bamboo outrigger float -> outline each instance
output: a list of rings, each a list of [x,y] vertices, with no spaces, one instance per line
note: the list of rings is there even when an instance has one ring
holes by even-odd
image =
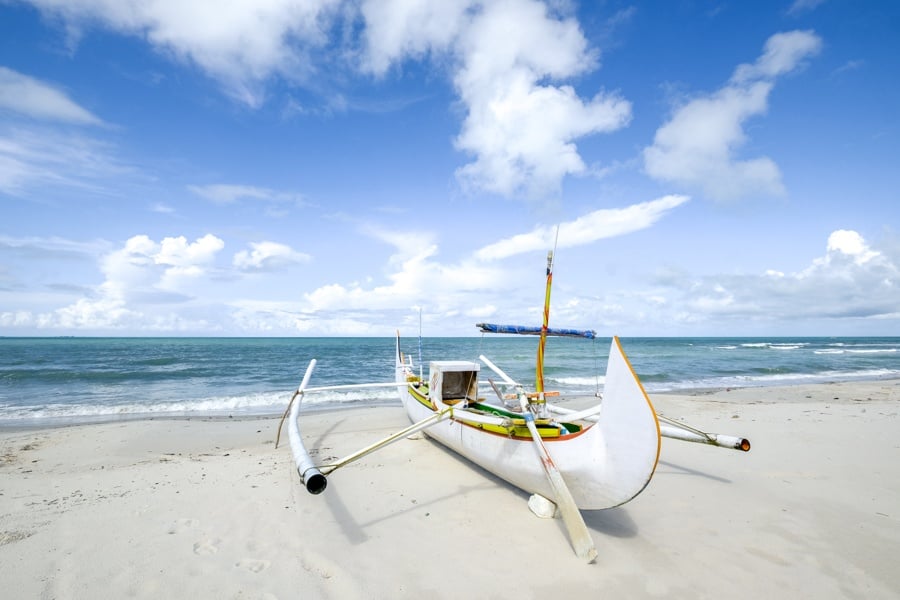
[[[478,324],[484,332],[539,335],[535,391],[529,392],[483,355],[478,361],[432,361],[427,381],[416,370],[411,356],[402,355],[397,334],[394,382],[341,386],[307,387],[317,361],[311,360],[301,383],[289,405],[289,439],[298,472],[309,493],[321,494],[327,486],[327,475],[341,467],[420,431],[513,485],[532,494],[528,507],[540,517],[562,516],[575,554],[591,563],[598,554],[579,510],[607,509],[626,503],[644,490],[652,478],[659,459],[660,436],[748,451],[751,444],[744,438],[707,433],[658,415],[616,337],[611,342],[602,402],[579,412],[547,402],[557,394],[544,390],[543,373],[544,344],[548,336],[596,337],[593,331],[548,328],[553,253],[548,258],[544,318],[541,328]],[[330,464],[316,465],[303,445],[298,422],[300,400],[305,394],[363,387],[395,387],[413,425]],[[489,382],[499,401],[489,402],[478,394],[482,364],[502,380]]]

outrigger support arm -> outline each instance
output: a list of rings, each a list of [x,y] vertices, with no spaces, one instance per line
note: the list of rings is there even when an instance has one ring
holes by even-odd
[[[660,422],[660,434],[665,437],[691,442],[700,443],[747,452],[751,447],[750,441],[745,438],[734,436],[704,432],[658,414]]]
[[[749,451],[751,447],[750,441],[742,437],[705,432],[657,413],[657,417],[660,422],[660,436],[668,438],[738,450],[745,452]],[[550,412],[571,420],[583,420],[597,422],[600,417],[595,413],[602,412],[602,405],[581,411],[577,411],[560,406],[547,404]]]
[[[357,460],[373,452],[425,429],[453,416],[453,407],[448,407],[402,430],[345,457],[331,464],[320,466],[319,470],[325,474],[329,474],[337,469]]]
[[[453,408],[449,407],[390,436],[328,465],[316,466],[303,444],[298,422],[301,401],[296,398],[302,399],[304,392],[339,389],[369,387],[393,387],[404,384],[393,383],[381,384],[368,384],[306,388],[317,360],[311,359],[301,384],[291,400],[289,422],[288,426],[290,445],[298,472],[305,487],[312,494],[321,494],[327,487],[327,475],[340,468],[392,443],[425,429],[452,416]]]

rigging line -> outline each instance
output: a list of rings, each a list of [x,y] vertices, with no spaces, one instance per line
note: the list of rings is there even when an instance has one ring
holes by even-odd
[[[481,356],[484,352],[483,350],[484,348],[485,332],[482,330],[478,346],[478,351],[477,356]],[[478,363],[479,359],[476,357],[472,362]]]
[[[423,377],[422,347],[422,309],[423,308],[419,307],[419,324],[418,347],[419,376],[419,380],[421,381]]]
[[[553,248],[554,256],[555,257],[558,245],[559,232],[560,228],[560,224],[558,223],[556,227],[556,231],[555,236]]]

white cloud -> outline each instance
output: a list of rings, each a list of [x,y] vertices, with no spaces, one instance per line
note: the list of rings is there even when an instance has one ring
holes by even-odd
[[[142,316],[140,312],[128,309],[123,299],[116,297],[106,297],[98,299],[91,299],[83,298],[70,305],[58,309],[51,314],[40,315],[37,319],[38,328],[48,328],[69,330],[88,329],[115,329],[120,327],[125,323],[139,321]]]
[[[732,84],[739,84],[763,79],[769,80],[790,72],[802,66],[807,58],[815,55],[820,51],[822,44],[821,39],[811,31],[793,31],[775,34],[768,39],[765,45],[763,53],[753,65],[739,65],[731,79]]]
[[[103,278],[101,283],[88,289],[55,290],[52,295],[31,293],[41,306],[58,307],[46,309],[20,307],[0,313],[0,326],[56,331],[127,331],[132,333],[187,332],[211,334],[225,330],[234,333],[246,331],[259,333],[273,330],[274,324],[286,324],[290,313],[273,310],[273,314],[254,323],[250,312],[237,301],[229,300],[240,286],[240,272],[266,273],[309,260],[308,256],[281,244],[267,241],[250,244],[248,249],[235,253],[232,270],[216,263],[226,243],[212,233],[190,240],[184,236],[164,237],[158,241],[146,235],[135,235],[113,250],[107,242],[76,242],[54,238],[41,239],[0,237],[0,253],[15,253],[16,257],[55,259],[68,256],[96,259]],[[298,302],[281,304],[299,310]],[[60,306],[59,298],[66,298],[68,302]],[[261,281],[256,278],[254,289]]]
[[[509,196],[523,192],[538,195],[556,192],[563,176],[585,173],[585,166],[573,141],[589,134],[613,131],[627,125],[631,116],[631,104],[614,94],[598,93],[586,102],[569,86],[556,86],[545,83],[548,79],[561,80],[597,68],[597,54],[589,48],[575,19],[558,19],[548,14],[546,5],[532,0],[510,0],[485,5],[461,34],[457,49],[462,65],[454,76],[454,83],[467,109],[467,115],[456,141],[456,148],[475,155],[475,161],[461,168],[457,174],[463,184]]]
[[[743,126],[749,118],[766,112],[768,99],[776,78],[799,68],[807,58],[817,53],[822,41],[813,33],[805,30],[772,35],[766,43],[764,51],[754,64],[739,65],[728,84],[712,94],[694,99],[676,110],[671,119],[656,132],[653,145],[643,151],[646,172],[654,178],[701,190],[713,199],[726,200],[756,193],[778,195],[784,192],[780,171],[773,160],[766,156],[742,160],[735,157],[736,151],[747,141]]]
[[[259,106],[264,100],[263,82],[277,72],[291,79],[309,75],[310,61],[305,57],[309,49],[327,44],[328,23],[335,9],[342,3],[338,0],[268,0],[264,2],[220,2],[216,0],[197,0],[190,2],[175,0],[160,0],[149,2],[138,0],[29,0],[44,12],[63,19],[71,33],[95,24],[100,24],[116,32],[145,38],[159,52],[198,66],[221,83],[228,94],[239,101],[253,107]]]
[[[162,214],[171,214],[175,213],[175,209],[169,205],[159,202],[153,203],[150,207],[150,211]]]
[[[559,225],[558,247],[572,247],[591,243],[598,240],[622,235],[650,227],[670,211],[688,201],[688,196],[670,195],[655,200],[634,205],[620,209],[601,209]],[[484,247],[475,252],[475,256],[481,260],[494,260],[536,250],[545,251],[554,246],[556,235],[556,226],[541,226],[527,233],[515,235]]]
[[[101,240],[85,241],[78,241],[54,236],[48,237],[31,236],[27,237],[17,237],[0,234],[0,252],[13,252],[33,258],[62,258],[73,257],[78,258],[95,257],[109,250],[110,244]]]
[[[224,242],[213,234],[208,234],[190,244],[184,236],[164,238],[159,246],[159,251],[155,254],[154,259],[157,264],[168,265],[176,267],[197,267],[211,263],[216,253],[224,247]]]
[[[135,171],[120,162],[110,144],[75,133],[60,131],[45,127],[17,127],[0,125],[0,192],[15,196],[27,196],[29,191],[38,186],[60,186],[96,192],[102,190],[110,178],[135,175]]]
[[[297,206],[305,206],[306,202],[301,194],[283,192],[263,187],[234,184],[210,184],[208,185],[189,185],[187,189],[199,196],[217,204],[231,204],[246,200],[256,200],[271,203],[291,203]]]
[[[256,318],[281,322],[291,318],[304,320],[314,316],[323,320],[319,326],[330,328],[330,318],[343,319],[349,314],[359,315],[359,319],[383,320],[386,313],[400,311],[396,318],[401,319],[415,307],[422,307],[429,318],[458,321],[459,314],[478,319],[491,317],[498,312],[497,305],[503,306],[503,318],[539,318],[531,313],[540,302],[520,290],[533,280],[522,275],[517,267],[499,259],[538,249],[544,251],[553,246],[555,227],[538,227],[533,231],[491,244],[453,263],[443,263],[438,260],[439,247],[434,238],[425,232],[391,231],[368,228],[364,233],[391,245],[396,250],[388,260],[387,284],[368,286],[357,283],[324,285],[308,293],[288,310],[280,306],[267,317],[263,308],[256,305]],[[568,247],[589,244],[600,239],[621,235],[649,227],[667,213],[688,200],[685,196],[667,196],[662,198],[622,209],[597,211],[561,225],[559,247]],[[584,316],[577,300],[556,310],[562,318]],[[248,318],[249,306],[243,305],[244,316]]]
[[[241,250],[233,256],[233,265],[241,271],[270,271],[279,270],[288,266],[308,262],[312,259],[308,254],[298,252],[286,245],[269,241],[250,243],[251,250]]]
[[[438,246],[424,239],[421,243],[413,242],[421,232],[380,232],[379,239],[395,243],[397,252],[388,259],[390,271],[387,276],[388,283],[367,288],[358,283],[348,284],[328,284],[304,295],[303,309],[311,312],[345,310],[383,311],[418,305],[427,299],[433,312],[445,311],[457,306],[463,298],[468,298],[474,290],[482,290],[502,285],[510,276],[499,267],[483,265],[467,259],[455,264],[443,264],[434,259],[438,252]]]
[[[41,11],[61,18],[72,32],[97,24],[123,34],[143,37],[161,53],[195,65],[220,82],[228,95],[254,108],[264,103],[266,80],[276,75],[291,83],[320,89],[324,78],[330,99],[341,95],[329,86],[341,86],[338,74],[352,65],[364,72],[380,75],[407,60],[430,60],[442,71],[448,67],[466,113],[455,147],[475,158],[456,173],[463,186],[510,196],[524,193],[534,196],[556,193],[564,176],[584,174],[587,170],[574,142],[584,136],[617,130],[631,121],[631,104],[616,94],[596,91],[586,99],[563,81],[598,68],[599,52],[590,47],[576,20],[560,13],[569,8],[563,3],[546,4],[535,0],[452,0],[437,2],[422,0],[312,0],[300,3],[289,0],[258,2],[100,0],[31,0]],[[227,190],[205,190],[212,196],[228,198]],[[313,86],[311,72],[320,74]],[[246,189],[250,197],[260,190]]]
[[[813,10],[826,1],[824,0],[795,0],[788,9],[788,14],[793,15],[798,15]]]
[[[836,230],[828,238],[826,260],[831,262],[835,256],[845,256],[851,258],[855,264],[860,266],[877,259],[881,257],[880,253],[870,249],[867,243],[864,239],[858,232],[850,230]]]
[[[81,125],[100,125],[101,120],[69,98],[64,92],[49,84],[7,68],[0,66],[0,111],[9,110],[35,119],[57,121]]]
[[[669,304],[691,314],[692,322],[723,320],[730,322],[784,323],[788,327],[793,323],[830,320],[897,318],[900,313],[900,265],[886,254],[872,248],[858,232],[850,230],[837,230],[828,237],[825,255],[812,260],[808,267],[794,273],[786,273],[773,268],[760,275],[723,274],[701,278],[670,278],[663,284],[672,300]]]
[[[224,247],[224,241],[209,233],[189,243],[184,236],[163,238],[159,243],[144,235],[137,235],[130,238],[119,248],[103,253],[99,258],[99,266],[104,278],[103,282],[67,305],[44,312],[26,309],[8,311],[0,314],[0,324],[51,330],[79,330],[83,331],[126,330],[135,332],[196,330],[211,332],[217,326],[202,319],[193,319],[173,311],[163,314],[147,309],[147,305],[183,303],[191,298],[184,294],[185,284],[205,277],[210,274],[216,254]],[[44,252],[84,252],[94,256],[110,245],[104,242],[80,243],[54,239],[47,240],[18,240],[15,245],[27,244]]]
[[[468,18],[467,12],[479,3],[472,0],[444,0],[438,3],[431,0],[364,0],[360,9],[367,25],[363,34],[366,51],[362,58],[363,68],[381,76],[394,64],[409,58],[423,58],[430,52],[439,53],[449,51]]]
[[[213,234],[208,234],[190,243],[184,236],[168,237],[157,243],[145,235],[137,235],[127,240],[123,248],[110,253],[103,259],[101,267],[106,277],[101,289],[105,297],[124,298],[150,292],[178,292],[183,281],[197,278],[206,274],[216,255],[224,246],[224,242]]]
[[[530,0],[428,2],[424,0],[383,2],[375,0],[363,3],[362,11],[366,21],[364,67],[379,75],[408,59],[420,59],[430,54],[435,63],[447,56],[453,70],[453,81],[467,113],[455,147],[475,158],[456,172],[462,186],[512,196],[522,193],[534,196],[555,193],[565,175],[586,173],[586,167],[574,142],[581,137],[623,128],[631,119],[631,104],[616,94],[599,92],[587,100],[580,97],[573,87],[556,83],[597,68],[598,52],[590,48],[576,20],[553,14],[545,3]]]

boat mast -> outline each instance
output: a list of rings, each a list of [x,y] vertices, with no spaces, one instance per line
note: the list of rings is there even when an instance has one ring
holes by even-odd
[[[554,252],[558,243],[559,227],[557,226],[553,249],[548,252],[547,261],[545,295],[543,311],[543,319],[541,329],[537,356],[536,373],[536,383],[535,390],[538,394],[537,402],[538,404],[535,411],[538,416],[543,417],[547,417],[547,409],[544,394],[543,364],[546,341],[549,329],[549,316]]]
[[[540,333],[540,337],[537,356],[536,371],[536,392],[540,393],[544,392],[543,368],[545,345],[548,332],[550,303],[552,280],[553,250],[548,252],[547,262],[545,295],[543,311],[543,319]]]

